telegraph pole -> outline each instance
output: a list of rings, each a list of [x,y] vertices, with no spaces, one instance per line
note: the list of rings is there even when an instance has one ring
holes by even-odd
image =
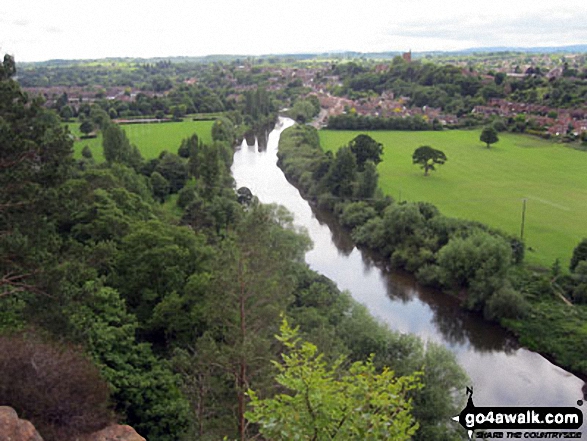
[[[527,198],[524,198],[523,201],[522,213],[521,232],[520,237],[523,242],[524,234],[525,222],[526,206],[527,202]]]

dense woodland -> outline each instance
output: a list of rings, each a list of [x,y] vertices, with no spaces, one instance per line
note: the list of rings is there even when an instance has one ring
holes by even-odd
[[[0,397],[38,427],[46,440],[66,440],[116,421],[128,423],[148,440],[233,439],[364,439],[368,429],[382,439],[461,440],[462,436],[450,420],[463,406],[454,393],[468,381],[452,355],[439,346],[388,331],[328,279],[310,270],[302,259],[310,240],[293,226],[291,216],[280,207],[261,205],[247,188],[236,189],[229,170],[235,141],[270,129],[280,108],[302,124],[318,115],[321,104],[300,79],[280,78],[282,88],[271,88],[270,73],[262,67],[283,61],[222,60],[209,63],[167,61],[36,66],[17,71],[13,59],[6,55],[0,73]],[[282,134],[279,165],[310,201],[335,213],[358,245],[377,251],[384,264],[414,272],[419,282],[459,295],[465,307],[516,331],[524,345],[551,355],[559,364],[586,375],[587,240],[577,245],[568,270],[560,262],[547,270],[529,269],[524,263],[524,247],[521,241],[481,224],[447,218],[429,203],[397,203],[380,192],[376,168],[382,147],[363,134],[334,155],[322,151],[315,128],[299,124]],[[561,77],[550,81],[541,70],[513,80],[495,72],[484,75],[452,66],[421,61],[406,63],[397,58],[379,73],[375,63],[331,63],[318,78],[337,74],[341,85],[325,85],[333,94],[361,98],[389,91],[409,97],[413,105],[433,106],[462,115],[491,98],[504,97],[567,108],[586,102],[585,66],[567,65]],[[215,119],[209,146],[193,135],[154,159],[145,160],[113,119],[144,117],[179,119],[194,116]],[[339,129],[441,130],[438,122],[416,117],[389,119],[343,115],[329,119]],[[72,159],[72,137],[62,123],[74,120],[88,137],[101,131],[105,163],[96,162],[87,148],[80,159]],[[56,97],[27,95],[20,87],[68,86],[90,90],[91,98],[72,105],[66,92]],[[395,388],[397,400],[383,402],[347,400],[366,389]],[[107,88],[124,87],[123,97],[109,98]],[[503,121],[505,128],[514,129],[520,121]],[[355,408],[364,409],[364,418],[357,418]]]
[[[205,145],[194,135],[153,161],[146,161],[104,111],[100,116],[105,162],[98,165],[87,150],[79,161],[72,158],[72,140],[55,112],[44,107],[41,99],[30,99],[13,79],[16,70],[12,57],[6,56],[0,70],[0,257],[2,261],[0,285],[0,397],[23,417],[32,421],[47,440],[66,440],[116,421],[128,423],[149,440],[210,439],[248,439],[260,433],[272,439],[291,439],[289,435],[303,429],[338,439],[364,439],[365,431],[377,428],[378,439],[461,439],[450,419],[462,405],[452,392],[463,388],[467,378],[447,350],[410,336],[396,334],[377,324],[364,309],[324,277],[309,270],[302,257],[310,245],[308,238],[293,227],[290,215],[278,206],[262,206],[246,188],[236,190],[229,169],[237,130],[229,117],[218,118],[212,130],[213,144]],[[352,394],[358,402],[336,396],[342,383],[349,390],[397,390],[384,401],[365,401],[365,394]],[[265,120],[270,110],[253,93],[249,113],[252,123]],[[181,216],[168,209],[168,194],[177,193]],[[324,413],[317,415],[307,399],[309,393]],[[305,422],[302,427],[290,418],[293,408]],[[292,404],[284,395],[307,398]],[[268,410],[283,418],[266,420]],[[299,381],[308,381],[307,388],[295,388]],[[357,407],[365,409],[357,419]]]

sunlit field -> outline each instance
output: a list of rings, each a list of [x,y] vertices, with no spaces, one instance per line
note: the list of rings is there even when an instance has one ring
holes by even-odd
[[[166,150],[176,154],[182,140],[196,133],[204,143],[211,143],[211,128],[214,121],[198,121],[187,120],[180,122],[120,125],[126,133],[131,143],[136,145],[140,150],[144,159],[151,159],[157,157],[162,151]],[[100,134],[97,138],[91,139],[83,139],[75,142],[74,147],[74,157],[78,158],[81,157],[81,151],[85,145],[89,146],[96,161],[100,162],[104,160],[102,148],[102,138]],[[76,136],[80,136],[79,127],[79,123],[70,123],[68,125],[71,132]]]
[[[587,153],[562,145],[527,136],[500,133],[500,141],[488,148],[479,140],[480,130],[469,131],[419,132],[380,132],[320,131],[321,144],[325,150],[336,150],[361,133],[366,133],[384,145],[383,161],[378,167],[380,178],[379,183],[384,192],[397,200],[433,202],[445,215],[484,222],[512,234],[521,235],[523,202],[526,198],[524,238],[529,250],[526,255],[529,262],[549,266],[558,258],[563,266],[567,267],[573,249],[582,238],[587,236]],[[444,152],[449,160],[426,177],[419,166],[412,164],[411,156],[416,148],[423,145],[429,145]]]

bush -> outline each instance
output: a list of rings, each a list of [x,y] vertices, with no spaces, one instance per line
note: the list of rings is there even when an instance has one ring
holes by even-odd
[[[342,225],[348,228],[353,229],[364,224],[369,220],[375,217],[377,214],[374,208],[363,201],[351,203],[345,206],[340,217],[340,221]]]
[[[1,404],[13,407],[21,417],[30,420],[46,440],[73,440],[80,434],[93,432],[101,429],[112,421],[112,413],[109,409],[109,389],[96,367],[77,350],[70,347],[62,347],[21,336],[1,336],[0,341],[0,390]]]
[[[416,278],[419,283],[425,286],[439,288],[442,286],[441,279],[442,276],[440,268],[437,265],[427,264],[421,267],[420,267],[416,274]]]
[[[504,318],[518,319],[525,316],[529,308],[529,304],[524,298],[522,294],[515,290],[507,284],[492,295],[486,303],[484,310],[484,318],[491,320],[497,320]]]

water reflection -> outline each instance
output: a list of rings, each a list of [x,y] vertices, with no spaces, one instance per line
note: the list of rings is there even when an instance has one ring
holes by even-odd
[[[387,270],[386,265],[375,257],[354,247],[348,233],[340,227],[331,214],[310,208],[294,187],[289,184],[276,164],[276,153],[280,132],[292,124],[291,120],[282,120],[266,139],[265,148],[260,147],[261,142],[250,147],[242,146],[234,155],[233,173],[238,187],[247,186],[262,202],[282,204],[294,214],[295,223],[307,229],[315,245],[305,258],[311,268],[333,280],[340,289],[349,291],[356,300],[365,305],[373,316],[399,332],[415,334],[428,341],[439,343],[450,349],[467,372],[475,389],[475,404],[479,406],[514,406],[519,405],[572,406],[587,393],[587,387],[583,381],[553,364],[538,354],[519,347],[515,339],[498,326],[483,321],[480,316],[462,311],[458,299],[436,291],[420,287],[412,276]]]

